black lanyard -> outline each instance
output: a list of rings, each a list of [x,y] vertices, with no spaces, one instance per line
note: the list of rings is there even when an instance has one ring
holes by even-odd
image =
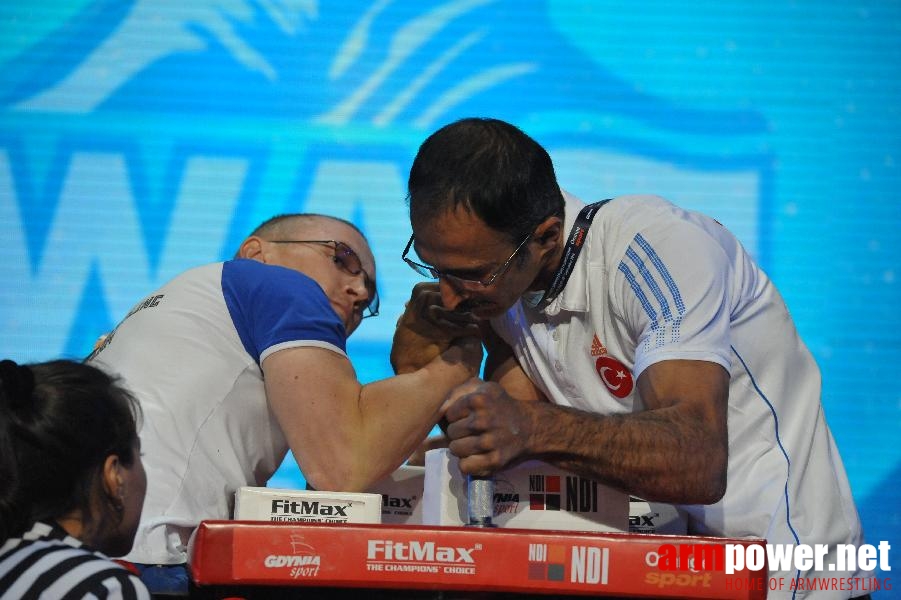
[[[586,206],[581,210],[574,224],[567,241],[561,261],[550,286],[545,292],[538,306],[544,306],[558,296],[565,287],[573,270],[584,243],[585,238],[595,215],[611,199],[606,199]]]

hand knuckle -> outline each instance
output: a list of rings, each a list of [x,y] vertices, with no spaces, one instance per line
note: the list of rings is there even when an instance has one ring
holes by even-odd
[[[489,432],[490,433],[485,433],[480,436],[478,441],[479,449],[485,452],[492,453],[496,451],[496,438],[494,434]]]

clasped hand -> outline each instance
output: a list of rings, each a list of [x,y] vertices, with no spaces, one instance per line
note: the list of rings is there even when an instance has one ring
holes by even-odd
[[[464,361],[471,364],[473,372],[477,372],[482,358],[482,349],[478,323],[470,313],[450,310],[443,307],[437,284],[429,282],[415,285],[404,312],[399,319],[394,336],[390,359],[396,374],[412,372],[423,367],[453,346],[461,347]]]
[[[459,465],[462,473],[479,476],[488,476],[497,471],[511,466],[526,456],[533,427],[533,414],[536,404],[517,401],[511,398],[499,384],[474,378],[452,391],[445,403],[444,416],[447,422],[446,434],[450,441],[448,447],[453,454],[460,458]]]

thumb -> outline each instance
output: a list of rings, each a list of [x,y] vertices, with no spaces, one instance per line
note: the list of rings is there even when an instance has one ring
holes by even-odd
[[[478,391],[485,383],[477,377],[473,377],[462,384],[453,389],[446,398],[442,407],[442,412],[450,421],[454,421],[466,416],[469,412],[467,407],[466,398],[473,393]]]

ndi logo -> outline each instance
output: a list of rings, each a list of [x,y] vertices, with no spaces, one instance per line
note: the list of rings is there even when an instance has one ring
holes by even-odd
[[[609,566],[609,549],[592,546],[572,546],[570,581],[576,583],[598,584],[603,585],[608,584]]]
[[[564,545],[535,544],[530,542],[528,561],[528,579],[533,580],[563,581],[565,577],[566,563],[566,551]]]
[[[570,565],[569,576],[569,582],[596,585],[607,585],[609,575],[609,549],[601,547],[577,545],[569,548]],[[566,569],[567,547],[563,545],[533,543],[529,545],[528,566],[528,579],[533,580],[564,581],[566,577]]]
[[[559,511],[561,508],[561,476],[529,475],[530,510],[552,510]]]
[[[571,512],[596,512],[598,508],[598,485],[596,481],[585,478],[573,476],[529,475],[530,510],[565,510]],[[561,482],[565,483],[565,494],[561,486]],[[565,497],[565,506],[560,502]]]

